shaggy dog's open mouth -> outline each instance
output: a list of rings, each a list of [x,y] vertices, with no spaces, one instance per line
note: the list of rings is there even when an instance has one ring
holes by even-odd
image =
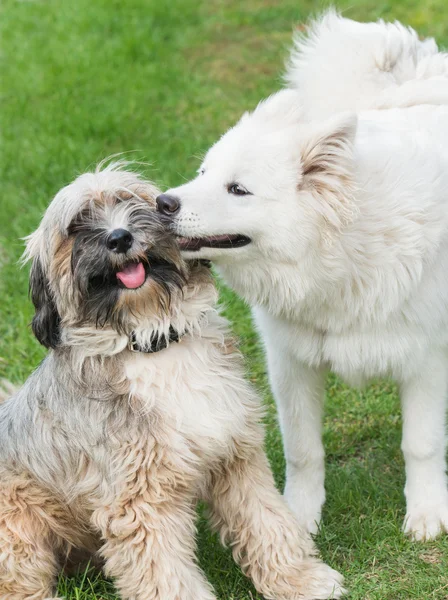
[[[177,239],[181,250],[188,251],[199,251],[202,247],[230,249],[242,247],[250,243],[251,239],[246,236],[237,234],[226,234],[222,235],[219,235],[200,238],[187,238],[178,236]]]
[[[147,279],[149,274],[149,266],[141,261],[130,261],[118,270],[108,269],[101,273],[95,275],[89,278],[89,291],[96,290],[96,291],[116,288],[132,290],[138,289],[143,286]]]
[[[139,290],[149,278],[162,285],[168,281],[172,284],[181,287],[185,283],[183,274],[176,265],[159,257],[149,253],[146,258],[141,260],[137,259],[131,260],[127,262],[118,269],[110,268],[96,274],[89,278],[89,290],[104,295],[109,291],[120,290]]]
[[[145,267],[142,262],[134,262],[125,266],[122,270],[117,272],[116,275],[117,280],[122,284],[122,286],[128,289],[136,289],[142,286],[145,282],[147,277],[147,273]]]

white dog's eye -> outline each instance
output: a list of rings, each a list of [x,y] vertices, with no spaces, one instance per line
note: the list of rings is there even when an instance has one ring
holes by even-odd
[[[203,175],[205,172],[205,168],[200,168],[198,171],[198,175]]]
[[[241,196],[244,195],[249,195],[250,193],[249,191],[244,188],[244,187],[237,183],[233,183],[229,185],[228,186],[228,192],[232,194]]]

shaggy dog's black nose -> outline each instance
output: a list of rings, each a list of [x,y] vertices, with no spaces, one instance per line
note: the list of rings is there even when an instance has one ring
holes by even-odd
[[[133,242],[133,238],[132,234],[128,231],[120,228],[121,229],[115,229],[108,237],[106,242],[107,248],[117,253],[125,253],[131,247]]]
[[[156,198],[156,202],[158,211],[166,215],[170,216],[176,213],[180,208],[180,201],[177,197],[166,194],[161,194]]]

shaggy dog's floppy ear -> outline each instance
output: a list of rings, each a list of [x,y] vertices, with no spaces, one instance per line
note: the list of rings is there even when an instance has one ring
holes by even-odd
[[[353,177],[353,144],[356,132],[357,118],[352,113],[339,115],[319,124],[312,123],[308,125],[301,151],[301,178],[300,188],[311,191],[317,202],[318,209],[322,214],[327,223],[338,230],[353,219],[355,209],[353,201],[354,190]]]
[[[60,339],[60,317],[50,291],[48,281],[45,275],[39,258],[34,258],[30,275],[30,295],[36,311],[32,321],[32,330],[37,339],[43,346],[54,349],[59,343]]]

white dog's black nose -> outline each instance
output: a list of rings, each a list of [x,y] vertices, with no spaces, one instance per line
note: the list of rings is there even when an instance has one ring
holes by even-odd
[[[156,198],[156,202],[158,211],[166,215],[170,216],[174,214],[179,210],[180,206],[180,201],[177,197],[166,194],[161,194]]]
[[[133,237],[131,233],[124,229],[119,228],[112,231],[108,237],[106,242],[107,248],[114,252],[119,253],[125,253],[129,250],[132,245],[133,241]]]

